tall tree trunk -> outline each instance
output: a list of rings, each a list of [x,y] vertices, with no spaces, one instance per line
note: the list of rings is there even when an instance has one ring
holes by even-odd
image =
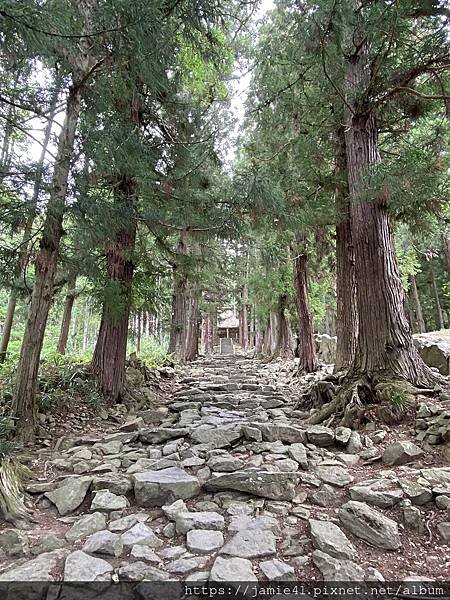
[[[59,76],[56,80],[54,89],[51,100],[47,124],[45,128],[40,157],[38,162],[32,196],[26,221],[19,252],[15,276],[16,280],[10,294],[4,326],[0,343],[0,365],[5,360],[10,339],[17,301],[17,289],[16,291],[17,280],[24,274],[27,265],[29,241],[32,233],[32,229],[41,187],[45,160],[56,110],[56,107],[61,85]]]
[[[295,293],[297,313],[297,329],[299,341],[299,373],[308,373],[316,371],[318,366],[315,345],[312,314],[309,303],[307,277],[307,255],[304,253],[297,253],[294,257],[294,275]]]
[[[198,308],[198,302],[197,298],[193,297],[189,301],[188,321],[186,334],[185,351],[185,361],[188,362],[194,360],[198,355],[200,319],[200,316]]]
[[[444,322],[442,309],[439,294],[435,273],[433,268],[430,265],[430,271],[432,288],[435,301],[436,313],[436,323],[439,329],[444,329]]]
[[[248,288],[245,284],[242,289],[242,301],[241,316],[242,336],[241,345],[244,351],[247,351],[249,346],[249,333],[248,310]]]
[[[186,314],[187,294],[187,288],[188,280],[184,268],[183,260],[182,259],[173,265],[173,282],[172,305],[172,312],[169,345],[169,353],[174,354],[180,362],[184,362],[186,350],[186,338],[187,318]],[[178,243],[177,250],[178,254],[182,257],[187,252],[186,233],[183,231],[180,236]]]
[[[142,310],[142,332],[143,336],[147,336],[148,334],[148,313],[145,306],[144,307]]]
[[[129,317],[131,302],[131,292],[134,269],[133,255],[136,233],[136,224],[133,212],[134,198],[136,191],[136,182],[131,178],[123,176],[115,190],[115,197],[116,201],[127,208],[121,213],[130,215],[128,222],[122,221],[107,248],[107,282],[106,289],[113,290],[114,302],[108,297],[104,298],[101,322],[94,353],[92,365],[105,401],[110,405],[114,404],[122,399],[125,385],[125,368]]]
[[[68,282],[68,289],[65,301],[60,333],[57,349],[58,352],[63,355],[65,354],[69,333],[70,326],[73,307],[76,296],[76,275],[73,275]]]
[[[36,393],[39,361],[52,297],[60,243],[63,231],[62,227],[71,161],[73,157],[75,136],[81,108],[82,91],[87,79],[92,72],[90,35],[93,29],[96,0],[79,0],[77,6],[82,22],[81,35],[77,42],[78,51],[70,56],[72,71],[72,82],[67,99],[65,119],[60,133],[49,198],[38,252],[35,262],[36,277],[28,313],[17,372],[17,379],[13,399],[13,411],[17,419],[16,437],[24,442],[33,440],[37,416]]]
[[[447,274],[450,281],[450,236],[446,233],[445,232],[442,236],[444,251],[446,260],[446,264]]]
[[[421,304],[418,292],[415,276],[412,273],[410,276],[410,291],[411,305],[417,326],[418,333],[423,333],[426,331]]]
[[[90,313],[90,305],[86,299],[84,308],[84,312],[83,335],[82,350],[84,354],[87,351],[89,339],[89,335]]]
[[[208,354],[213,354],[214,350],[213,335],[214,335],[213,326],[213,320],[210,310],[204,315],[204,348],[205,354],[210,355]]]
[[[285,294],[281,294],[278,299],[276,311],[276,320],[277,326],[275,330],[276,339],[274,349],[272,353],[272,358],[279,357],[291,359],[294,358],[292,333],[290,325],[286,317],[287,295]]]
[[[13,400],[13,410],[17,419],[16,436],[23,441],[33,440],[37,413],[35,400],[39,362],[48,315],[53,295],[53,287],[56,270],[60,242],[63,231],[62,226],[70,167],[73,153],[75,134],[81,107],[81,87],[75,86],[70,89],[67,102],[66,117],[60,134],[57,154],[55,162],[50,195],[43,227],[43,232],[35,264],[36,278],[28,313],[17,372],[17,378]]]
[[[141,353],[141,345],[142,325],[142,313],[141,309],[139,309],[137,315],[137,321],[136,342],[136,349],[137,353]]]
[[[358,316],[356,296],[356,289],[355,266],[350,217],[350,211],[345,142],[345,131],[343,127],[339,127],[336,132],[335,149],[335,176],[337,180],[335,191],[335,202],[337,223],[336,228],[336,321],[337,346],[334,372],[349,369],[352,364],[355,354],[358,326]]]
[[[350,58],[347,80],[347,101],[351,109],[347,114],[345,134],[349,188],[351,196],[351,212],[352,234],[355,256],[359,325],[356,350],[352,369],[354,376],[378,376],[405,379],[414,384],[428,386],[437,379],[432,372],[423,362],[414,346],[411,332],[404,310],[402,285],[397,264],[386,199],[387,193],[379,193],[377,198],[368,199],[369,179],[374,166],[380,161],[377,125],[374,112],[368,103],[361,101],[361,96],[366,89],[369,73],[365,46],[363,42]],[[355,32],[354,40],[362,39],[359,32]]]

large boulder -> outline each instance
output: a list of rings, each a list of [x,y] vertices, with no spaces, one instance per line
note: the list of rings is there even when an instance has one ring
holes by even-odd
[[[275,500],[292,500],[295,496],[296,491],[295,488],[299,481],[299,474],[296,472],[281,472],[257,470],[250,470],[246,471],[237,471],[232,473],[214,476],[204,484],[204,488],[209,491],[236,490]]]
[[[200,485],[198,479],[185,471],[177,467],[171,467],[157,471],[148,471],[141,473],[137,473],[133,476],[134,480],[134,491],[137,504],[144,507],[162,506],[171,501],[190,498],[198,494],[200,490]]]
[[[387,550],[396,550],[401,546],[401,542],[397,523],[363,503],[358,501],[349,501],[339,509],[339,518],[343,526],[358,538],[362,539],[370,545]]]
[[[450,374],[449,368],[450,348],[450,338],[446,332],[443,331],[439,332],[432,332],[424,334],[418,334],[414,336],[414,343],[423,361],[429,366],[438,369],[441,374],[447,376]]]

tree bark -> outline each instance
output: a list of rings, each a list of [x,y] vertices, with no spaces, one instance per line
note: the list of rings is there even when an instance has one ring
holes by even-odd
[[[350,217],[350,210],[345,143],[345,131],[343,127],[339,127],[336,132],[335,151],[335,169],[334,173],[337,180],[335,191],[335,203],[337,223],[336,228],[336,322],[337,345],[334,372],[349,369],[354,359],[358,327],[358,316],[356,296],[356,289],[355,266]]]
[[[353,375],[359,376],[406,379],[415,385],[424,386],[432,385],[436,378],[432,372],[423,362],[414,346],[411,331],[404,310],[402,285],[397,264],[387,204],[387,192],[379,193],[377,197],[368,198],[371,171],[380,160],[378,144],[378,131],[375,115],[369,103],[360,99],[367,86],[368,69],[365,43],[363,41],[350,59],[347,80],[347,102],[350,108],[347,115],[345,134],[349,189],[351,196],[351,212],[352,234],[355,256],[359,325],[356,350],[352,368]],[[358,40],[362,37],[359,32],[355,32],[354,40]]]
[[[421,304],[418,292],[415,276],[412,273],[410,276],[410,292],[411,304],[413,311],[414,319],[417,325],[417,329],[419,333],[423,333],[426,331]]]
[[[63,355],[65,354],[68,339],[73,307],[76,296],[76,275],[73,275],[68,282],[68,289],[65,301],[60,333],[57,349],[58,352]]]
[[[439,292],[438,288],[435,274],[434,270],[430,265],[430,271],[432,288],[435,301],[436,313],[436,322],[438,329],[444,329],[444,322],[442,309],[440,300],[439,296]]]
[[[318,366],[315,345],[313,327],[313,318],[309,303],[307,277],[307,255],[304,253],[297,253],[294,257],[294,280],[297,315],[297,329],[299,341],[299,373],[308,373],[316,371]]]
[[[107,260],[107,283],[106,288],[113,291],[114,301],[106,297],[103,303],[102,317],[92,363],[93,370],[98,380],[100,389],[107,404],[112,405],[120,401],[123,397],[125,382],[125,368],[129,317],[131,302],[131,292],[134,270],[133,254],[136,234],[136,224],[133,212],[134,198],[136,191],[136,182],[131,178],[123,176],[115,190],[116,202],[126,206],[125,213],[131,216],[128,222],[123,221],[114,235],[112,242],[108,245],[106,254]]]
[[[45,129],[41,152],[37,167],[36,176],[33,188],[33,192],[22,238],[22,242],[19,251],[15,278],[18,279],[23,275],[27,265],[29,240],[30,239],[42,182],[44,163],[49,142],[58,98],[60,91],[60,79],[57,78],[51,100],[47,125]],[[14,286],[11,290],[7,308],[7,312],[0,342],[0,365],[5,360],[11,335],[17,301],[17,291],[15,288],[16,282],[14,282]]]

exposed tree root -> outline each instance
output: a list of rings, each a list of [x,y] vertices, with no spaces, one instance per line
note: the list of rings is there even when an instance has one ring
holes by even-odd
[[[15,525],[22,520],[29,521],[33,512],[25,506],[24,499],[24,495],[22,485],[24,478],[29,477],[30,473],[29,469],[13,459],[9,458],[5,458],[1,461],[0,468],[0,513],[5,520]]]
[[[376,379],[344,377],[340,382],[337,377],[333,376],[315,383],[305,395],[300,403],[301,408],[317,408],[306,421],[310,424],[328,424],[339,425],[357,429],[365,422],[376,419],[387,424],[397,424],[404,420],[416,403],[418,395],[435,395],[439,393],[439,389],[423,389],[417,388],[402,380],[394,379]]]

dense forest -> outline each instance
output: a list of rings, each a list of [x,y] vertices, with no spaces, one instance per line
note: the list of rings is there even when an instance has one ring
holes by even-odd
[[[294,364],[297,381],[320,370],[317,334],[336,338],[333,374],[326,375],[336,394],[317,377],[306,393],[311,406],[318,409],[309,423],[333,422],[356,428],[365,406],[401,397],[446,390],[447,379],[423,360],[412,335],[450,328],[450,78],[449,2],[443,0],[277,0],[273,3],[250,0],[134,0],[20,0],[1,0],[0,9],[0,422],[3,435],[1,458],[17,443],[33,444],[39,428],[49,370],[81,367],[94,384],[100,406],[119,406],[129,392],[126,374],[129,359],[149,370],[167,365],[181,370],[201,357],[218,354],[227,316],[232,322],[235,351],[260,360],[263,366],[285,361]]]

